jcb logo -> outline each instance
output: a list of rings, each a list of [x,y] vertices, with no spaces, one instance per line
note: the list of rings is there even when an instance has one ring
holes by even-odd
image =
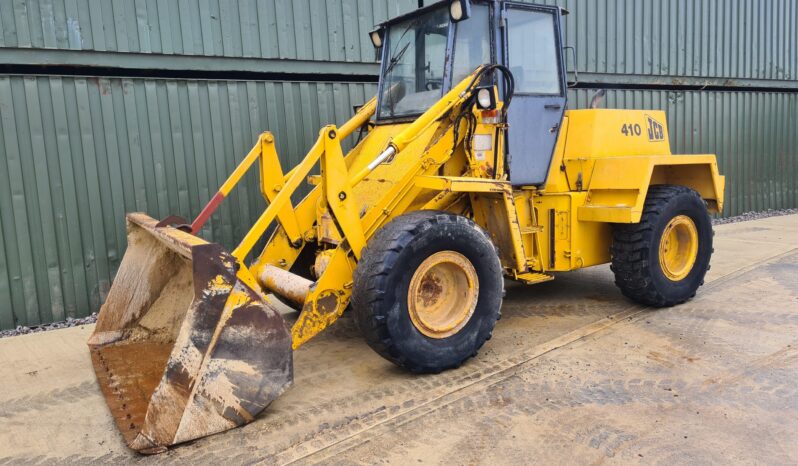
[[[646,115],[647,123],[648,139],[653,142],[660,141],[664,140],[664,129],[663,125],[654,119],[650,116]]]

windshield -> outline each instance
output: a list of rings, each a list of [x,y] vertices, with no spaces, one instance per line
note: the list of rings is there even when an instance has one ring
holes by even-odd
[[[456,23],[456,30],[454,44],[454,54],[452,74],[452,85],[457,84],[473,72],[480,65],[491,63],[491,53],[489,11],[488,6],[475,4],[472,8],[472,13],[469,19]]]
[[[450,20],[446,8],[440,8],[391,26],[387,33],[387,58],[384,64],[381,88],[379,118],[392,118],[419,114],[424,112],[442,96],[448,32]]]

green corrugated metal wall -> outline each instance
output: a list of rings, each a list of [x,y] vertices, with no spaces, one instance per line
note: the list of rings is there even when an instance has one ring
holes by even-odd
[[[573,13],[565,18],[565,33],[567,44],[576,46],[579,53],[577,60],[579,71],[585,73],[626,75],[626,80],[641,76],[724,78],[731,80],[727,84],[736,85],[735,80],[751,79],[766,80],[798,80],[798,2],[791,0],[544,0],[536,3],[558,4]]]
[[[9,74],[0,75],[0,275],[0,328],[45,323],[97,311],[125,249],[124,212],[140,210],[155,216],[196,214],[263,129],[273,130],[284,165],[296,164],[325,122],[342,122],[375,91],[375,85],[356,76],[377,73],[366,32],[378,21],[416,7],[417,0],[0,0],[0,63]],[[545,0],[570,9],[566,22],[567,43],[577,46],[582,89],[570,91],[571,108],[585,107],[597,87],[609,87],[604,106],[666,109],[675,152],[716,152],[728,182],[726,216],[756,209],[797,207],[798,150],[798,0],[644,0]],[[202,234],[231,247],[263,207],[253,176],[224,205]],[[8,63],[79,66],[89,76],[92,67],[116,68],[118,75],[137,68],[188,70],[197,74],[179,79],[20,75]],[[223,70],[298,73],[296,81],[203,79],[203,73]],[[724,92],[668,89],[668,85],[724,87]],[[311,80],[311,73],[328,73]]]
[[[1,0],[0,5],[0,47],[40,48],[156,54],[295,59],[303,60],[360,62],[373,61],[374,51],[367,34],[377,22],[407,11],[418,5],[415,0],[118,0]]]
[[[377,91],[372,82],[255,81],[202,79],[203,70],[224,70],[226,66],[242,66],[246,70],[288,70],[340,73],[351,68],[376,73],[373,48],[366,34],[376,23],[416,7],[417,0],[0,0],[0,62],[40,63],[129,68],[129,63],[143,63],[154,69],[163,69],[165,56],[182,67],[197,65],[197,79],[108,78],[100,77],[0,75],[0,244],[0,328],[51,322],[89,314],[100,307],[126,247],[124,212],[145,211],[155,217],[174,214],[191,217],[197,213],[265,128],[274,132],[284,166],[291,166],[300,160],[323,124],[347,121],[354,106],[365,102]],[[238,188],[201,234],[230,248],[240,239],[264,206],[253,175]],[[205,61],[185,61],[193,56]],[[304,61],[311,66],[296,67]]]
[[[274,133],[285,166],[296,165],[323,123],[345,121],[351,115],[353,103],[364,103],[375,91],[375,84],[341,83],[206,81],[13,76],[0,78],[0,160],[0,210],[2,217],[0,260],[0,327],[45,322],[83,315],[99,307],[126,247],[124,212],[143,211],[159,219],[171,213],[190,218],[200,210],[266,127]],[[245,233],[264,207],[254,176],[245,185],[236,189],[202,234],[229,247]]]

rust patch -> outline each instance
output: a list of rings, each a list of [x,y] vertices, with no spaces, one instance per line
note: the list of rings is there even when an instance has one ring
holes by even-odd
[[[421,299],[424,306],[430,306],[438,301],[438,300],[443,293],[443,288],[439,278],[434,274],[427,274],[421,282],[419,298]]]
[[[109,93],[109,88],[100,78],[96,77],[88,77],[87,80],[89,82],[96,86],[102,95],[108,95]]]
[[[152,394],[160,382],[172,347],[172,343],[135,342],[124,344],[115,344],[92,349],[91,358],[99,384],[115,422],[126,443],[131,443],[142,429]]]
[[[338,298],[336,294],[331,293],[323,296],[319,298],[316,302],[316,308],[318,313],[324,315],[334,313],[337,311],[338,305]]]

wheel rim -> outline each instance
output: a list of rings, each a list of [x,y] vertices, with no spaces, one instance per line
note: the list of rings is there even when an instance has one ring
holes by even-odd
[[[446,338],[458,332],[466,325],[473,314],[476,307],[479,290],[478,278],[475,269],[469,260],[461,254],[453,251],[441,251],[430,256],[421,263],[412,276],[408,292],[408,307],[411,320],[415,327],[423,334],[432,338]]]
[[[678,281],[684,279],[691,271],[695,263],[698,250],[698,231],[692,219],[685,215],[678,215],[670,220],[664,230],[660,241],[659,252],[659,261],[664,275],[672,281]]]

